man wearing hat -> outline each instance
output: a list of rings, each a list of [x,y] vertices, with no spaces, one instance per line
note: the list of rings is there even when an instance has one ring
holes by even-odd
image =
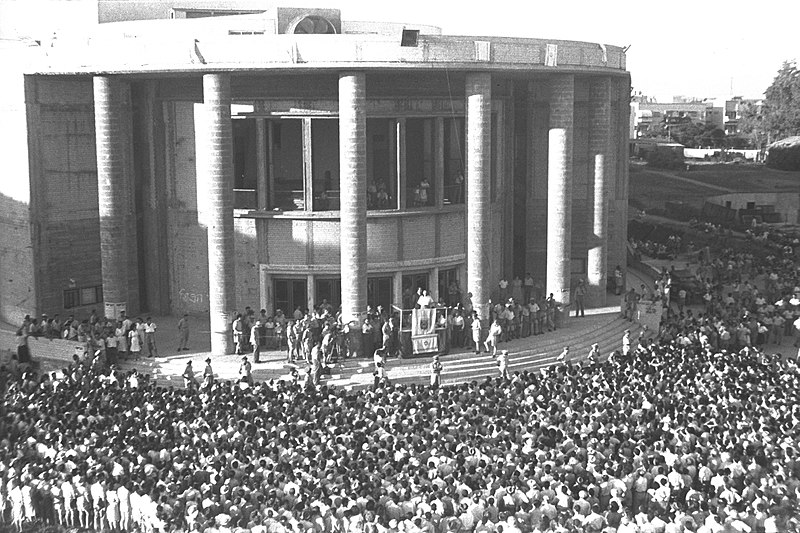
[[[590,364],[595,364],[598,360],[600,355],[599,350],[599,343],[593,343],[589,352],[588,356],[588,360]]]
[[[443,366],[440,361],[438,353],[433,356],[433,360],[431,364],[431,368],[430,385],[433,390],[438,389],[441,383],[441,374]]]
[[[253,380],[251,372],[251,364],[248,360],[247,356],[243,356],[239,369],[239,375],[242,382],[247,382],[251,387],[253,384]]]
[[[214,379],[214,375],[213,370],[211,364],[211,359],[210,357],[206,359],[206,366],[203,373],[203,378],[204,382],[203,387],[208,391],[210,390],[213,384]]]
[[[587,290],[583,279],[580,279],[577,286],[575,290],[574,300],[575,306],[575,317],[585,317],[584,301]]]
[[[197,385],[197,381],[195,377],[195,373],[192,366],[192,360],[188,360],[182,376],[184,380],[184,385],[187,390]]]

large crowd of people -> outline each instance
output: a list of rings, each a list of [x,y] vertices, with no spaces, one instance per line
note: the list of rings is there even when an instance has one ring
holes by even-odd
[[[260,382],[205,379],[203,386],[165,387],[137,372],[76,360],[59,374],[16,373],[0,368],[0,521],[20,532],[39,524],[98,531],[312,532],[499,533],[548,532],[779,532],[800,530],[800,371],[790,339],[800,322],[800,274],[793,246],[771,241],[756,253],[748,244],[717,249],[696,270],[705,290],[703,306],[679,306],[668,290],[672,275],[667,268],[655,285],[633,293],[661,300],[665,310],[660,331],[640,335],[609,356],[577,362],[567,358],[540,372],[517,371],[454,386],[440,387],[442,366],[433,361],[431,384],[383,385],[357,392],[298,380]],[[767,354],[761,347],[772,341],[785,353]],[[337,322],[331,318],[315,326],[322,332]]]

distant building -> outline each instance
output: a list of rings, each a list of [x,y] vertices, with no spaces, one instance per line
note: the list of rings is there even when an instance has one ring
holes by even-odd
[[[723,130],[728,135],[735,135],[741,132],[739,124],[744,106],[750,104],[763,105],[762,100],[748,99],[738,96],[726,100],[718,99],[698,99],[682,96],[675,96],[672,103],[657,103],[651,98],[641,95],[637,95],[632,102],[632,138],[639,138],[647,132],[661,127],[664,122],[674,124],[687,121],[697,124],[710,125]]]

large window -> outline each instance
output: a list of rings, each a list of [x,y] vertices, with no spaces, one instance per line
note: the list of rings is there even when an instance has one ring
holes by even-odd
[[[258,208],[257,193],[257,183],[258,175],[256,162],[258,150],[256,143],[256,120],[237,118],[232,121],[233,143],[234,189],[234,207],[238,209],[254,209]]]
[[[393,279],[390,275],[389,277],[380,277],[368,278],[367,291],[367,304],[375,308],[380,305],[389,312],[393,300]]]
[[[234,207],[241,209],[258,209],[336,211],[340,209],[340,155],[339,121],[336,117],[236,117],[232,118],[233,139]],[[404,119],[405,126],[401,131],[396,118],[374,117],[367,119],[365,137],[367,208],[371,210],[393,210],[402,205],[410,208],[464,203],[465,183],[465,117],[415,117]],[[496,145],[496,118],[492,117],[492,145]],[[492,183],[496,180],[495,158],[492,157]],[[397,189],[402,181],[406,184],[403,191]],[[405,155],[400,154],[401,146],[405,146]],[[404,139],[398,139],[398,134],[404,134]],[[399,175],[403,167],[405,176]]]
[[[455,306],[461,302],[461,288],[457,268],[453,268],[449,269],[443,269],[439,271],[438,288],[438,294],[441,299],[443,299],[448,306]]]
[[[368,194],[367,205],[368,209],[395,209],[397,205],[396,192],[396,173],[395,166],[391,160],[394,152],[392,144],[394,137],[395,120],[385,118],[367,119],[367,169],[368,179],[367,188]]]
[[[338,278],[332,278],[328,279],[317,279],[316,282],[314,306],[319,306],[326,303],[333,307],[334,315],[341,303],[341,280]]]
[[[464,142],[465,126],[463,117],[445,118],[444,131],[444,204],[459,204],[464,202],[465,160]]]
[[[303,173],[302,121],[297,119],[268,120],[269,137],[270,141],[268,167],[273,174],[271,178],[274,188],[272,196],[274,204],[268,207],[284,210],[305,209],[304,196]]]
[[[340,204],[339,155],[339,119],[312,119],[312,141],[312,186],[314,203],[313,210],[339,210]]]
[[[427,271],[422,273],[418,273],[403,275],[402,280],[403,293],[402,296],[403,309],[410,309],[414,307],[418,299],[418,289],[429,290],[429,275]]]
[[[274,298],[275,308],[268,311],[273,314],[280,308],[286,316],[292,316],[295,309],[299,308],[304,311],[307,306],[307,279],[274,279]]]
[[[97,304],[103,301],[103,294],[102,285],[89,287],[68,289],[63,291],[64,308],[67,309],[83,306]]]
[[[419,207],[435,205],[434,170],[434,118],[411,118],[406,121],[406,192],[407,196],[406,205],[410,207]]]

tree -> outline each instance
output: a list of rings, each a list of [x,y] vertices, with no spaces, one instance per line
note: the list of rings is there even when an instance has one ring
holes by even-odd
[[[745,132],[755,136],[760,143],[767,143],[771,140],[775,140],[800,134],[800,71],[795,60],[784,62],[773,82],[766,91],[764,103],[760,110],[755,106],[747,106],[743,113]],[[769,139],[760,138],[765,136]]]

